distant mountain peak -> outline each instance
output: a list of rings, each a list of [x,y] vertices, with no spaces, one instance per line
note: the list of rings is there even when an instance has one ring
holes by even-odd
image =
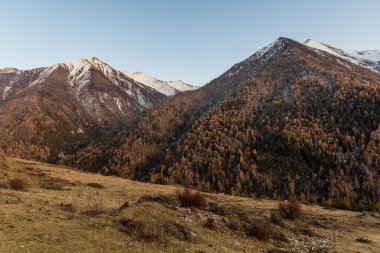
[[[313,38],[308,38],[308,39],[304,41],[304,44],[315,42],[318,42]]]
[[[270,59],[274,56],[281,52],[291,40],[287,38],[283,37],[280,37],[274,41],[273,42],[257,51],[249,57],[247,58],[243,61],[234,65],[234,66],[225,73],[225,76],[229,78],[237,75],[243,71],[248,71],[248,69],[255,68],[264,64]]]
[[[360,51],[356,50],[346,51],[336,48],[324,43],[319,42],[313,39],[307,39],[304,43],[304,45],[317,50],[333,55],[339,58],[355,64],[369,69],[378,73],[380,73],[380,51],[376,50],[370,50]]]
[[[19,72],[20,70],[16,68],[7,67],[5,68],[0,68],[0,73],[10,73]]]

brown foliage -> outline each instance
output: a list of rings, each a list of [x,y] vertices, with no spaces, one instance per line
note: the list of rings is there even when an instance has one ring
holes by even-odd
[[[63,210],[68,212],[72,212],[73,213],[77,211],[76,207],[71,203],[66,204],[62,203],[58,205],[60,206],[59,207]]]
[[[86,208],[84,212],[86,215],[93,216],[97,216],[102,214],[105,212],[103,204],[101,200],[95,195],[88,195],[86,199]]]
[[[358,238],[354,241],[367,244],[369,243],[372,243],[372,241],[368,239],[361,237],[359,238]]]
[[[91,182],[91,183],[86,184],[90,187],[98,189],[102,189],[106,188],[102,185],[98,183]]]
[[[170,240],[170,237],[173,237],[183,241],[188,241],[193,239],[190,231],[185,225],[176,223],[166,222],[162,223],[153,221],[146,220],[142,221],[138,221],[129,219],[124,219],[124,218],[119,221],[120,225],[120,230],[123,232],[136,234],[138,238],[142,240],[147,242],[166,243]]]
[[[296,219],[301,218],[304,214],[303,210],[302,209],[302,205],[296,200],[292,200],[288,201],[286,200],[284,201],[279,203],[278,208],[279,212],[281,216],[282,217],[286,219]]]
[[[188,188],[183,188],[185,189],[179,190],[175,193],[182,207],[192,207],[200,209],[204,209],[207,208],[208,203],[204,194],[198,191],[192,190]]]
[[[70,181],[64,179],[58,178],[48,177],[50,178],[45,179],[40,182],[40,187],[49,190],[64,190],[66,186],[67,187],[73,185]]]
[[[204,225],[207,228],[213,230],[217,230],[217,224],[215,219],[211,217],[207,218],[207,219]]]
[[[10,187],[12,190],[23,191],[27,190],[28,186],[27,182],[24,180],[20,178],[13,178],[15,179],[11,179],[9,182]]]
[[[278,233],[277,232],[274,226],[267,222],[260,220],[254,220],[247,228],[247,234],[250,236],[255,237],[260,240],[265,241],[270,239],[276,237]]]
[[[151,196],[153,195],[145,195],[141,196],[138,200],[138,202],[150,202],[148,201],[157,202],[167,206],[174,207],[178,205],[178,202],[176,196],[171,195],[167,195],[159,194],[157,195]]]
[[[282,216],[280,214],[276,213],[271,213],[270,218],[270,220],[273,224],[278,225],[282,224]]]

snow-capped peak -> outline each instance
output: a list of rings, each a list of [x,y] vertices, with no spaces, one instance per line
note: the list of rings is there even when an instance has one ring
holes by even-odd
[[[365,67],[374,71],[380,74],[380,51],[375,50],[359,51],[353,50],[349,51],[345,51],[317,41],[313,39],[308,39],[303,43],[307,46],[327,53],[348,61],[355,64]]]
[[[7,67],[8,68],[0,68],[0,73],[17,73],[21,71],[19,69]]]
[[[255,53],[243,61],[234,65],[231,69],[226,72],[225,74],[227,77],[231,77],[236,75],[246,68],[248,68],[251,66],[257,66],[266,62],[271,58],[282,50],[289,40],[289,39],[283,37],[279,37],[279,38],[268,45],[255,52]]]
[[[69,84],[74,87],[75,87],[78,92],[86,85],[91,81],[92,77],[92,73],[91,69],[95,69],[99,71],[106,77],[111,81],[111,83],[123,89],[126,87],[120,87],[128,83],[133,82],[121,72],[111,67],[111,66],[95,57],[91,58],[84,58],[80,59],[60,65],[68,69],[69,73],[68,78]]]
[[[166,96],[170,96],[180,92],[197,89],[197,87],[192,85],[187,84],[181,80],[171,81],[163,81],[147,75],[141,72],[125,72],[124,74],[138,82],[150,87],[166,95]]]
[[[114,78],[115,72],[118,72],[117,71],[107,64],[97,58],[93,57],[91,58],[84,58],[63,64],[62,65],[68,68],[70,72],[69,77],[70,78],[78,77],[83,74],[85,74],[92,68],[94,68],[100,70],[105,76]]]

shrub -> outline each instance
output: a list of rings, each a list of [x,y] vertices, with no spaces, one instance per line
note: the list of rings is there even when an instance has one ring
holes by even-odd
[[[64,186],[65,187],[70,186],[73,184],[69,181],[64,179],[58,178],[50,178],[50,177],[44,180],[40,183],[40,187],[49,190],[65,190]]]
[[[97,197],[92,195],[88,195],[87,199],[85,214],[92,216],[97,216],[104,213],[104,208],[102,203]]]
[[[4,182],[0,182],[0,189],[8,189],[9,187],[9,185],[8,184]]]
[[[140,239],[146,242],[167,243],[170,239],[170,237],[173,237],[183,241],[194,241],[194,235],[184,224],[168,222],[161,223],[157,221],[145,220],[137,221],[126,218],[122,218],[119,222],[121,226],[120,227],[120,231],[127,233],[131,233],[136,235]]]
[[[332,203],[332,207],[338,209],[346,210],[350,210],[352,209],[351,206],[350,202],[346,199],[340,199],[342,200],[337,200]]]
[[[365,243],[367,244],[373,242],[371,240],[361,237],[359,238],[358,239],[357,237],[356,242]]]
[[[276,213],[271,213],[270,220],[272,223],[278,225],[282,224],[282,218],[280,214]]]
[[[103,189],[106,188],[102,185],[98,183],[96,183],[90,182],[92,183],[88,183],[87,186],[98,189]]]
[[[66,204],[62,203],[58,205],[60,206],[59,207],[63,210],[68,212],[72,212],[72,213],[76,212],[76,207],[71,203]]]
[[[207,228],[211,230],[217,230],[217,226],[216,221],[214,218],[210,217],[209,217],[206,221],[204,225]]]
[[[164,195],[161,194],[153,196],[151,195],[144,195],[140,197],[138,201],[139,203],[144,202],[150,202],[148,201],[157,202],[163,204],[167,206],[176,206],[178,205],[177,198],[176,200],[175,196],[169,195]]]
[[[282,218],[289,219],[294,219],[301,218],[303,215],[302,205],[296,200],[292,200],[288,201],[286,200],[284,201],[279,203],[278,208],[280,214]]]
[[[136,233],[139,238],[145,241],[151,242],[155,241],[159,241],[160,242],[165,239],[163,232],[161,228],[157,223],[157,225],[151,222],[146,222],[136,221],[129,219],[122,219],[119,221],[121,226],[120,229],[122,232],[131,233]]]
[[[28,186],[28,184],[22,179],[18,178],[15,178],[11,180],[10,179],[9,184],[11,189],[14,190],[23,191],[27,190]]]
[[[177,223],[166,223],[164,227],[165,227],[165,230],[168,235],[173,236],[178,239],[184,241],[191,241],[195,242],[196,240],[195,235],[185,224]]]
[[[223,216],[227,214],[227,209],[223,206],[222,206],[215,202],[211,202],[210,204],[209,202],[209,209],[210,211]]]
[[[226,221],[225,223],[228,228],[234,231],[237,231],[241,229],[242,225],[242,223],[240,219],[236,217],[232,217],[227,220]]]
[[[176,194],[181,206],[184,207],[192,207],[201,209],[205,209],[206,208],[208,204],[205,195],[198,191],[196,191],[186,188],[182,189],[184,190],[178,190]]]
[[[130,207],[129,202],[126,202],[120,206],[118,210],[121,211],[129,207],[129,205]]]
[[[247,228],[247,234],[250,236],[255,237],[260,240],[265,241],[275,236],[276,234],[276,232],[274,228],[271,224],[261,220],[254,220]]]
[[[159,225],[158,225],[154,222],[147,222],[142,225],[138,231],[138,235],[143,241],[152,242],[166,242],[168,238],[166,237],[164,229]]]

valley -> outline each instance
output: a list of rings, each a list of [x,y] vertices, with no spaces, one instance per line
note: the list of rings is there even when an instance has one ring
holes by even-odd
[[[229,69],[221,75],[202,87],[193,86],[181,81],[163,81],[139,72],[122,72],[94,57],[25,71],[9,68],[0,70],[0,151],[0,252],[277,252],[376,252],[380,242],[380,155],[380,81],[377,51],[344,51],[313,40],[300,43],[291,39],[281,37]]]

